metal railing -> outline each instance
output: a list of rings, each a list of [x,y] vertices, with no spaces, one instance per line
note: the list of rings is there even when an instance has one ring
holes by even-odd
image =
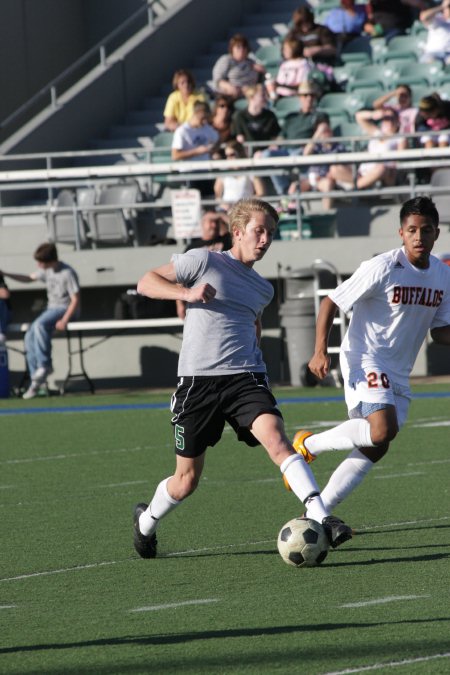
[[[168,9],[162,0],[145,0],[144,5],[131,15],[116,28],[56,77],[49,82],[27,101],[7,117],[0,122],[0,142],[7,138],[35,115],[42,111],[49,105],[55,110],[58,104],[58,97],[66,91],[90,71],[99,66],[106,68],[108,56],[134,34],[143,27],[157,25],[157,21]]]

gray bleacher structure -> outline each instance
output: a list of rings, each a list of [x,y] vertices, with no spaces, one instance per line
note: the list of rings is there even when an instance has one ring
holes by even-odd
[[[140,162],[164,163],[169,159],[171,135],[162,130],[162,113],[174,69],[188,66],[201,86],[207,86],[215,60],[226,51],[229,37],[238,30],[248,36],[256,54],[276,68],[275,51],[288,26],[292,11],[302,3],[297,0],[228,0],[211,8],[210,0],[172,0],[156,24],[142,27],[94,68],[0,145],[0,172],[24,167],[50,167],[87,168],[111,164],[118,172],[105,178],[92,172],[86,179],[49,180],[12,187],[12,182],[1,182],[0,269],[19,271],[33,270],[32,251],[43,239],[56,240],[62,258],[79,270],[83,291],[83,319],[111,319],[116,299],[148,269],[167,262],[173,253],[183,251],[184,241],[164,243],[173,238],[168,197],[169,173],[128,176],[126,168]],[[287,380],[277,305],[284,278],[297,269],[307,267],[318,259],[330,262],[342,276],[349,275],[362,260],[398,245],[398,213],[401,200],[427,191],[428,186],[413,182],[414,170],[404,161],[404,184],[396,194],[395,189],[335,194],[335,208],[326,215],[321,210],[321,195],[301,196],[305,216],[303,227],[297,217],[287,214],[281,221],[282,235],[257,269],[277,287],[276,299],[266,314],[263,339],[272,380]],[[405,62],[416,58],[411,41],[394,41],[395,57],[383,39],[358,38],[346,48],[336,74],[345,91],[327,94],[319,103],[330,115],[335,133],[353,135],[357,132],[351,113],[372,103],[373,98],[407,77]],[[106,346],[87,353],[90,373],[105,386],[119,382],[172,385],[176,358],[160,358],[168,351],[175,355],[179,346],[179,336],[127,336],[111,339]],[[433,87],[450,98],[449,72],[444,68],[426,69],[416,62],[416,82],[411,81],[415,100]],[[450,186],[445,175],[439,182],[436,174],[434,186],[445,219],[437,250],[440,254],[450,251],[450,211],[445,188]],[[12,283],[16,322],[29,320],[29,308],[43,293]],[[414,373],[428,374],[431,360],[436,368],[433,347],[425,346]],[[290,108],[295,109],[296,101],[280,101],[274,109]],[[65,340],[55,340],[56,358],[65,347]],[[13,370],[21,369],[20,356],[12,354]],[[29,157],[22,162],[7,160],[12,154]],[[364,139],[359,146],[352,141],[348,149],[364,148]],[[415,28],[416,45],[424,35]],[[440,368],[450,373],[448,358]],[[27,154],[40,153],[39,162]],[[117,359],[118,348],[125,358]],[[63,377],[56,368],[55,379]]]

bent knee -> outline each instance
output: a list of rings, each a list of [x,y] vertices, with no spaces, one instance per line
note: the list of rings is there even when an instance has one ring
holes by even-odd
[[[375,446],[381,446],[394,440],[399,430],[398,425],[387,425],[385,426],[379,426],[371,430],[371,439]]]

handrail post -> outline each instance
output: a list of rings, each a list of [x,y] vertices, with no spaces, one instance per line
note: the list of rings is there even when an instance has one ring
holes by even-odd
[[[147,0],[147,4],[148,8],[147,12],[148,16],[148,24],[151,28],[153,26],[154,18],[154,14],[152,4],[152,0]]]
[[[57,96],[56,87],[54,86],[50,87],[51,103],[52,108],[56,108],[57,106]]]
[[[47,190],[48,194],[48,201],[49,207],[51,207],[53,200],[53,190],[51,182],[50,184],[49,182]],[[47,156],[46,159],[46,167],[48,171],[52,168],[52,160],[51,156]]]
[[[101,44],[99,50],[100,58],[100,62],[101,66],[105,68],[107,64],[106,57],[106,49],[104,44]]]

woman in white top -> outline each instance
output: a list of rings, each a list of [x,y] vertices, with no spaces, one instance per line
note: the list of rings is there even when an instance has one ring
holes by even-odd
[[[260,178],[242,174],[226,174],[222,177],[215,180],[214,191],[216,199],[221,199],[220,209],[226,212],[230,209],[233,204],[241,199],[245,199],[256,196],[259,197],[264,195],[264,185]],[[229,140],[225,146],[225,157],[231,161],[234,159],[246,158],[246,152],[244,146],[236,140]]]

